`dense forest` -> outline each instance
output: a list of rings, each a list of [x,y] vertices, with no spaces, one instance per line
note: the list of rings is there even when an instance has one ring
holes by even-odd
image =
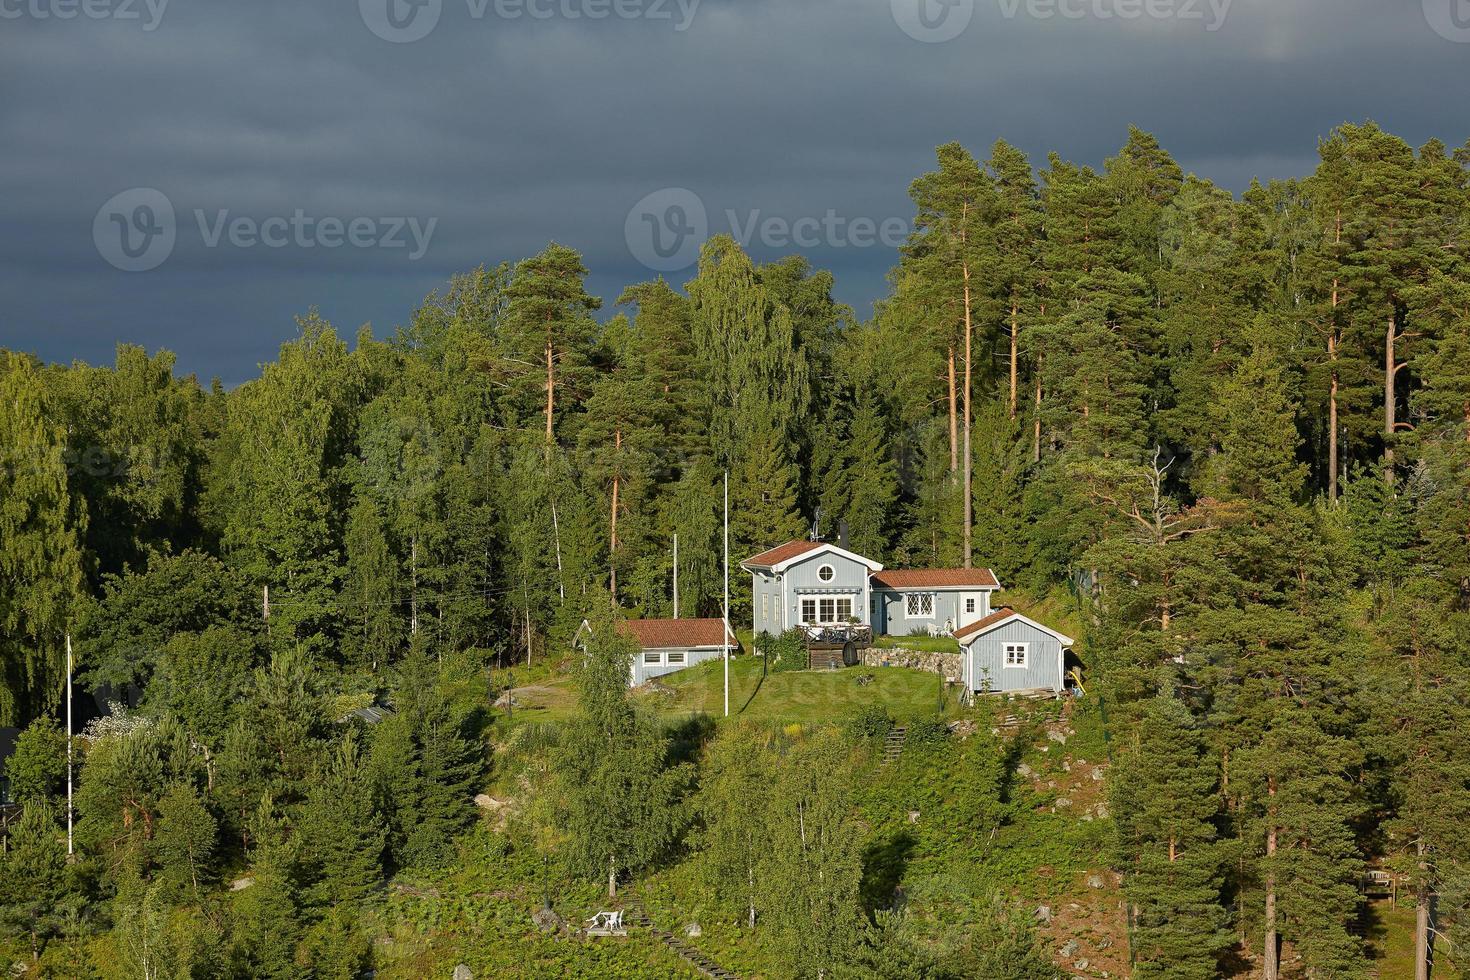
[[[690,281],[631,284],[608,312],[584,287],[584,261],[568,246],[458,275],[384,339],[364,327],[351,345],[313,311],[258,377],[230,390],[176,374],[172,354],[122,346],[112,367],[50,364],[0,351],[0,724],[23,729],[6,771],[21,812],[0,862],[0,918],[26,957],[84,976],[361,976],[374,967],[374,937],[364,917],[396,874],[460,862],[468,839],[538,873],[543,861],[602,888],[687,854],[728,885],[725,916],[776,950],[779,976],[1016,976],[1031,968],[1025,926],[997,907],[971,946],[922,943],[866,894],[858,833],[810,848],[783,813],[854,827],[841,733],[781,734],[723,725],[691,747],[633,705],[622,688],[629,651],[608,626],[614,616],[670,616],[675,533],[682,615],[720,615],[722,482],[728,471],[733,559],[846,522],[853,549],[897,567],[988,565],[1006,586],[1070,597],[1083,612],[1088,689],[1108,706],[1111,866],[1122,875],[1135,977],[1210,978],[1245,956],[1256,976],[1360,977],[1370,966],[1353,924],[1360,878],[1370,866],[1399,874],[1417,909],[1420,968],[1470,941],[1470,149],[1411,145],[1371,124],[1345,125],[1320,142],[1316,172],[1232,194],[1182,170],[1153,137],[1137,129],[1100,170],[1050,156],[1041,167],[1002,141],[983,158],[954,143],[911,186],[916,228],[870,320],[833,301],[833,278],[798,256],[758,265],[727,237],[709,240]],[[544,795],[519,837],[486,845],[473,800],[506,755],[489,720],[498,670],[577,669],[580,706],[571,721],[539,734]],[[75,859],[66,858],[64,695],[68,637],[80,686],[118,704],[78,741]],[[749,583],[734,575],[733,617],[749,628]],[[571,657],[573,631],[591,619],[590,656]]]

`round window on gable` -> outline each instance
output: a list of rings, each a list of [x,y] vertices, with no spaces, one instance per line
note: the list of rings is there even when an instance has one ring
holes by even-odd
[[[820,581],[825,583],[832,581],[835,576],[835,571],[832,565],[824,564],[818,569],[818,577]]]

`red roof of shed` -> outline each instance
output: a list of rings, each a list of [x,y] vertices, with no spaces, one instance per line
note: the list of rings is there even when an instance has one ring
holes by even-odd
[[[635,639],[643,649],[717,647],[722,645],[722,620],[716,619],[649,619],[621,621],[617,629],[622,633]],[[728,638],[731,646],[738,646],[732,633]]]
[[[1013,609],[1006,607],[1001,607],[985,617],[961,629],[954,631],[953,636],[957,639],[962,639],[983,631],[996,624],[1017,615]]]

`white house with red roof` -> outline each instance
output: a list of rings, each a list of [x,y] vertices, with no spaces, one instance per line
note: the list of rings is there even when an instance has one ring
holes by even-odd
[[[635,687],[652,680],[722,656],[728,643],[732,654],[738,651],[738,641],[733,632],[724,631],[722,620],[716,618],[648,619],[618,621],[616,631],[638,644],[638,651],[630,667],[629,685]],[[580,643],[581,637],[592,627],[585,621],[573,643]]]

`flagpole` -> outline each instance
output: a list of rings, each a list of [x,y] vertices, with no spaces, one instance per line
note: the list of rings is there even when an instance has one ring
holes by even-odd
[[[73,725],[72,710],[73,694],[72,687],[73,661],[71,637],[69,632],[66,637],[67,668],[66,687],[67,761],[67,852],[69,857],[74,854],[73,833]]]
[[[729,474],[727,469],[724,475],[724,586],[723,609],[723,631],[722,642],[724,649],[724,716],[729,717],[729,672],[730,650],[729,642],[730,628],[729,603]]]

